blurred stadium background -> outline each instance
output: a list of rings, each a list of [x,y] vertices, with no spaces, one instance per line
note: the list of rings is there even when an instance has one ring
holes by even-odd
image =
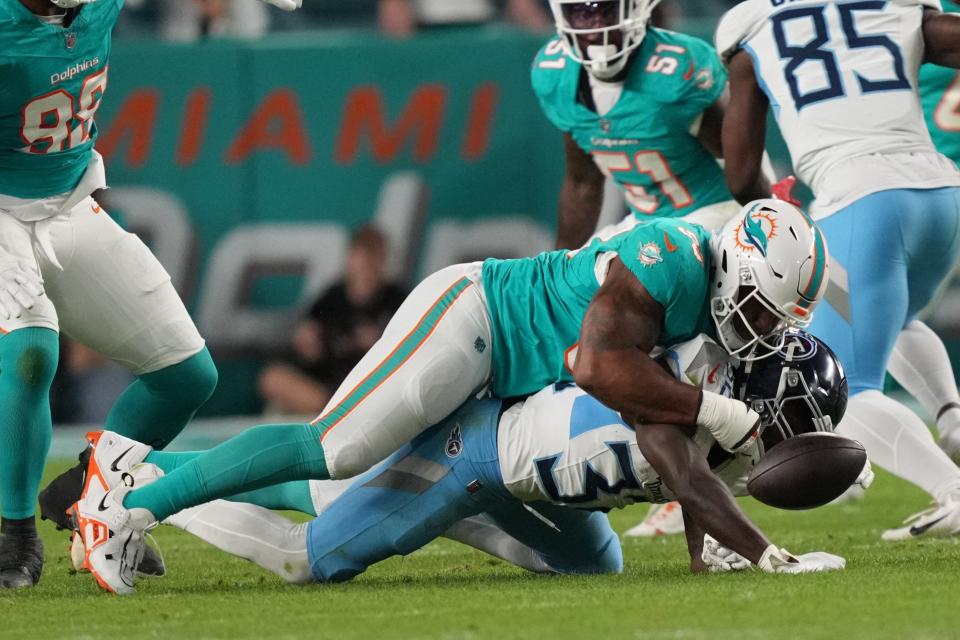
[[[101,130],[98,148],[107,159],[110,190],[99,196],[114,217],[145,240],[165,266],[207,340],[220,370],[219,390],[201,411],[204,427],[187,429],[179,448],[203,448],[253,421],[248,417],[265,411],[257,380],[266,363],[291,357],[294,327],[316,298],[343,274],[351,233],[368,222],[377,226],[389,241],[388,278],[406,287],[444,265],[491,256],[523,256],[550,249],[563,162],[561,136],[544,118],[529,85],[529,62],[553,31],[545,0],[304,0],[304,9],[289,15],[252,0],[129,0],[115,34],[109,93],[97,117]],[[52,396],[57,424],[97,424],[128,380],[126,371],[68,343]],[[662,25],[709,39],[717,19],[733,0],[664,0],[655,19]],[[960,357],[960,288],[946,291],[930,319]],[[51,457],[73,457],[80,441],[79,428],[58,430]],[[781,177],[790,163],[772,126],[769,146]],[[612,196],[603,216],[614,217],[623,213]]]

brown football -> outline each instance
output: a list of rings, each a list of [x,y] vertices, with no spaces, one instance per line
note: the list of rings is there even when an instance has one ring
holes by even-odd
[[[817,432],[804,434],[784,440],[768,451],[750,473],[747,482],[747,489],[754,498],[768,505],[783,509],[798,510],[814,508],[826,504],[839,496],[857,479],[865,464],[867,457],[864,447],[857,441],[832,433]]]

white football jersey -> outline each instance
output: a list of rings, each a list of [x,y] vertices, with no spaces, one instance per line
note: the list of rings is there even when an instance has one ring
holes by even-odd
[[[676,498],[640,452],[633,429],[624,423],[618,414],[571,383],[559,383],[541,391],[504,412],[498,429],[498,449],[504,484],[513,495],[525,501],[543,500],[588,509],[611,509],[640,501],[666,502]],[[662,359],[680,380],[726,396],[732,395],[734,367],[725,351],[704,335],[660,354]],[[737,495],[744,495],[746,476],[760,454],[755,445],[750,451],[736,456],[718,450],[713,454],[721,459],[712,469]],[[697,429],[694,440],[707,457],[716,442],[705,429]]]
[[[869,194],[891,188],[932,188],[960,185],[960,173],[954,164],[936,151],[927,131],[917,90],[919,69],[925,53],[921,25],[924,8],[940,9],[939,0],[858,0],[851,2],[828,0],[745,0],[723,16],[716,32],[716,45],[724,61],[742,48],[751,56],[759,83],[767,96],[789,149],[797,176],[811,187],[816,197],[811,213],[822,218]]]

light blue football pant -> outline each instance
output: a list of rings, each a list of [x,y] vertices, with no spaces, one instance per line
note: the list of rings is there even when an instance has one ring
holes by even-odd
[[[850,396],[864,391],[882,389],[887,362],[899,333],[931,300],[960,257],[960,187],[923,190],[898,189],[878,192],[862,198],[818,223],[826,238],[831,256],[830,281],[826,298],[817,308],[809,330],[833,349],[847,372]]]
[[[441,423],[424,432],[377,467],[356,479],[350,487],[307,526],[307,552],[313,576],[319,582],[337,582],[351,579],[375,563],[392,556],[408,554],[440,536],[455,524],[479,514],[504,532],[535,551],[543,565],[558,573],[617,573],[623,570],[620,542],[604,514],[537,502],[528,506],[511,495],[503,485],[498,458],[496,436],[501,404],[498,400],[471,400]]]

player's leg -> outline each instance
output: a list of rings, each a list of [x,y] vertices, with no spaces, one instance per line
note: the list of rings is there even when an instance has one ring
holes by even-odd
[[[0,508],[2,515],[0,526],[0,587],[32,587],[39,579],[43,564],[43,548],[35,528],[35,504],[52,432],[49,399],[50,386],[57,366],[58,352],[57,316],[49,297],[43,294],[21,317],[0,322],[0,459]],[[31,232],[27,226],[7,215],[0,213],[0,260],[9,260],[39,275],[39,266],[33,252]]]
[[[930,328],[915,319],[918,313],[932,301],[937,291],[953,269],[960,254],[960,189],[948,188],[922,192],[925,206],[923,217],[915,211],[912,224],[905,225],[903,235],[910,254],[908,277],[910,300],[908,313],[911,320],[900,336],[889,365],[891,372],[923,405],[936,421],[941,438],[940,444],[949,453],[960,453],[960,401],[953,369],[942,341]]]
[[[888,365],[888,371],[909,393],[917,399],[935,421],[940,437],[940,445],[956,462],[960,457],[960,397],[953,368],[942,340],[933,330],[920,320],[912,320],[899,335]]]
[[[116,402],[106,420],[107,429],[161,449],[179,433],[213,391],[217,378],[215,367],[194,324],[161,265],[137,236],[124,231],[89,197],[50,227],[51,243],[63,269],[50,269],[47,279],[48,294],[61,311],[60,316],[64,332],[102,354],[130,368],[138,376]],[[83,466],[60,477],[46,489],[40,503],[45,515],[59,523],[59,515],[80,496]]]
[[[454,523],[488,509],[504,501],[513,500],[503,485],[497,456],[496,433],[500,402],[488,400],[470,402],[442,423],[418,437],[373,470],[361,476],[337,499],[324,509],[308,528],[308,551],[314,578],[322,582],[338,582],[351,579],[373,564],[391,556],[408,554],[443,534]]]
[[[152,484],[127,495],[125,506],[147,509],[160,520],[184,508],[240,492],[290,480],[349,477],[370,467],[426,428],[444,418],[488,380],[491,366],[489,321],[483,296],[470,276],[479,278],[479,265],[461,265],[443,270],[426,279],[408,298],[386,328],[383,336],[350,374],[331,401],[325,414],[312,424],[259,426],[247,431],[190,462]]]
[[[490,507],[486,513],[496,526],[523,546],[532,549],[543,564],[552,572],[564,574],[584,574],[621,573],[623,566],[623,558],[619,538],[610,525],[606,514],[599,512],[590,512],[543,502],[527,504],[514,500]],[[517,560],[523,561],[525,552],[522,547],[500,547],[499,550],[510,549],[519,552]],[[522,565],[511,557],[505,557],[509,561]]]
[[[908,277],[911,238],[903,236],[902,227],[908,216],[924,215],[931,203],[917,200],[906,191],[886,191],[866,197],[820,223],[831,251],[831,285],[826,301],[817,310],[810,330],[834,349],[847,372],[851,397],[845,417],[837,428],[838,432],[861,441],[875,464],[923,488],[943,501],[960,478],[960,472],[937,446],[920,418],[880,392],[888,358],[899,333],[910,317],[911,300]]]

